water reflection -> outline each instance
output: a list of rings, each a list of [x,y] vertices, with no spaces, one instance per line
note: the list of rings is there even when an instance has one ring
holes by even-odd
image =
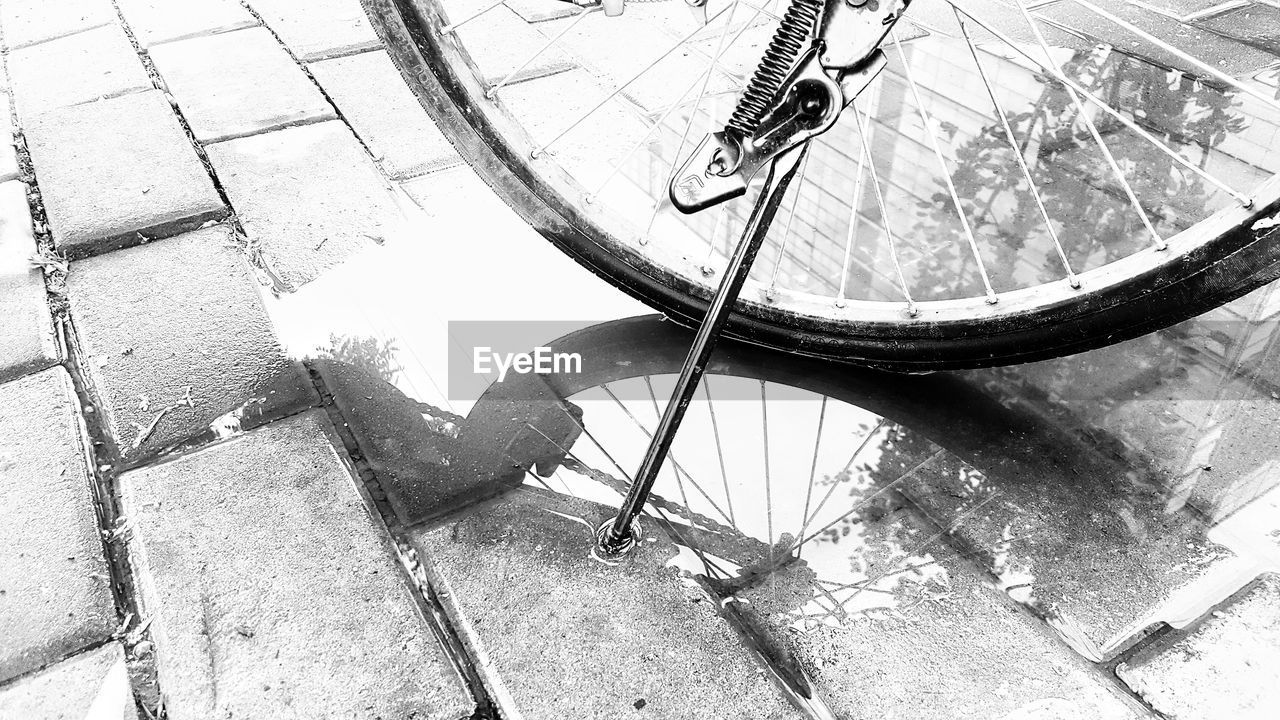
[[[1258,369],[1269,367],[1276,331],[1268,290],[1223,311],[1248,314],[1236,325],[1209,318],[1111,349],[1037,365],[977,373],[901,376],[730,345],[717,355],[656,488],[646,521],[681,549],[673,563],[776,640],[784,632],[846,632],[864,622],[925,623],[956,597],[955,585],[996,588],[1053,627],[1062,639],[1092,661],[1112,658],[1163,624],[1183,625],[1195,619],[1273,562],[1242,541],[1209,534],[1216,520],[1273,487],[1276,447],[1246,440],[1279,405]],[[439,525],[513,492],[589,501],[581,527],[594,528],[617,506],[663,407],[689,339],[688,332],[653,316],[600,324],[547,343],[554,350],[582,354],[583,373],[513,376],[492,385],[464,418],[406,398],[388,384],[337,360],[317,364],[403,523]],[[1170,448],[1180,446],[1207,472],[1209,451],[1223,481],[1171,473]],[[1149,416],[1181,407],[1192,419],[1177,439]],[[1208,357],[1205,338],[1232,338],[1228,363]],[[1192,393],[1215,373],[1220,387],[1208,397]],[[1172,363],[1195,382],[1181,385]],[[1248,449],[1231,449],[1244,436]],[[1128,426],[1115,419],[1138,415]]]

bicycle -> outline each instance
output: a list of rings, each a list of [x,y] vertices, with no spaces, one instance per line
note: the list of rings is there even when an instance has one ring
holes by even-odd
[[[1021,362],[1077,352],[1140,335],[1212,309],[1280,276],[1280,157],[1257,159],[1257,166],[1222,149],[1255,128],[1275,131],[1280,103],[1264,86],[1276,58],[1260,51],[1247,82],[1179,46],[1178,32],[1199,16],[1165,11],[1163,26],[1143,18],[1147,3],[1070,0],[1028,8],[1023,0],[972,5],[968,0],[790,0],[779,14],[768,3],[730,0],[721,8],[690,0],[694,23],[677,3],[575,0],[528,56],[492,75],[474,55],[483,45],[482,21],[504,1],[469,7],[467,0],[366,0],[366,6],[412,90],[475,170],[535,228],[578,262],[675,320],[700,327],[683,371],[618,518],[600,530],[602,548],[621,553],[720,334],[765,346],[903,370],[930,370]],[[529,81],[536,59],[576,44],[591,69],[573,82],[615,73],[626,35],[648,26],[677,41],[566,121]],[[928,86],[917,75],[946,71],[957,89],[986,99],[986,113]],[[749,76],[730,61],[742,38],[769,38]],[[664,78],[657,102],[635,89],[655,75]],[[1104,25],[1104,31],[1073,19],[1065,5]],[[707,61],[699,72],[682,61],[696,51]],[[1144,45],[1142,53],[1116,50],[1124,39]],[[611,30],[621,35],[616,46],[598,40]],[[1219,178],[1219,164],[1239,177]],[[727,118],[718,100],[733,99]],[[921,173],[921,158],[938,168]],[[873,230],[878,242],[859,242]]]

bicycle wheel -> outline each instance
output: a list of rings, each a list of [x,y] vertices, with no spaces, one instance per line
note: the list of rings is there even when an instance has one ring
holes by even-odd
[[[907,369],[934,369],[1012,363],[1076,352],[1136,336],[1204,312],[1280,276],[1280,233],[1273,218],[1280,209],[1280,154],[1270,147],[1280,121],[1274,54],[1214,32],[1211,14],[1161,11],[1126,1],[1065,0],[1029,10],[1020,3],[915,0],[886,42],[888,67],[832,130],[814,140],[726,330],[737,338],[791,351]],[[586,267],[679,322],[699,321],[754,195],[693,215],[677,214],[665,199],[671,175],[705,133],[722,128],[785,7],[734,0],[710,4],[703,26],[678,2],[632,2],[620,18],[549,0],[511,0],[530,22],[502,3],[489,0],[364,0],[410,88],[472,166],[537,230]]]

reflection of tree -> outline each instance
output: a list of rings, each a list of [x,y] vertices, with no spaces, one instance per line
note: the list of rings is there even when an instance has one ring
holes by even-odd
[[[393,383],[395,376],[403,369],[395,360],[397,350],[393,340],[382,340],[372,337],[341,337],[335,334],[330,336],[330,348],[320,351],[323,357],[352,365],[389,383]]]
[[[1042,94],[1020,113],[1006,103],[1005,109],[1024,156],[1031,141],[1038,145],[1028,159],[1035,182],[1073,268],[1095,267],[1125,256],[1150,243],[1140,219],[1129,203],[1065,89],[1045,74],[1038,74]],[[957,147],[953,178],[965,212],[973,224],[993,283],[998,290],[1061,279],[1065,273],[1042,223],[1041,216],[998,120],[994,120]],[[1105,50],[1079,53],[1064,66],[1064,73],[1131,118],[1155,137],[1174,148],[1201,148],[1204,164],[1210,149],[1246,126],[1232,95],[1130,56]],[[1108,146],[1159,231],[1167,237],[1204,216],[1211,194],[1201,179],[1119,123],[1087,106]],[[976,268],[941,178],[934,193],[917,204],[914,233],[937,244],[920,262],[916,285],[925,296],[950,297],[975,294]],[[1032,246],[1041,257],[1026,257],[1029,238],[1039,238]],[[1014,278],[1021,265],[1024,277]]]

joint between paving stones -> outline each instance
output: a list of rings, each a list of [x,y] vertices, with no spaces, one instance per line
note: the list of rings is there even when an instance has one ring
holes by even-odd
[[[279,35],[253,7],[245,0],[240,0],[240,4],[247,10],[276,41],[287,55],[299,68],[333,110],[337,119],[344,125],[368,156],[375,161],[375,165],[390,189],[390,184],[377,162],[377,158],[363,138],[359,134],[338,105],[314,75],[306,63],[299,59],[295,52],[283,41]],[[347,52],[337,52],[315,60],[319,61],[353,56],[380,50],[381,43],[365,48],[354,48]]]
[[[204,146],[196,137],[192,127],[175,100],[153,62],[147,49],[142,47],[132,27],[125,17],[116,0],[110,1],[124,32],[155,88],[163,93],[183,132],[210,179],[214,189],[228,213],[219,220],[230,224],[238,241],[242,243],[251,267],[259,276],[261,282],[278,292],[286,286],[262,255],[259,248],[249,237],[226,190],[216,172]]]
[[[119,640],[125,645],[126,658],[134,658],[134,648],[144,640],[152,640],[150,631],[142,615],[137,583],[130,554],[128,518],[120,512],[119,473],[119,451],[104,423],[104,416],[91,388],[91,382],[80,366],[73,328],[67,317],[56,321],[56,329],[65,352],[62,365],[70,377],[78,402],[79,420],[85,441],[85,447],[101,541],[111,578],[111,586],[120,625],[111,640]],[[155,671],[153,650],[145,667],[143,681],[148,685],[157,701],[153,703],[146,702],[135,682],[130,684],[138,707],[155,717],[154,709],[162,705],[158,677]]]
[[[478,659],[473,656],[430,583],[422,561],[390,504],[380,480],[360,448],[320,371],[307,362],[303,364],[320,399],[320,406],[326,413],[342,446],[340,455],[351,464],[361,495],[372,507],[386,531],[392,551],[398,560],[413,598],[426,622],[465,685],[477,707],[470,720],[497,720],[501,717],[477,667]]]

